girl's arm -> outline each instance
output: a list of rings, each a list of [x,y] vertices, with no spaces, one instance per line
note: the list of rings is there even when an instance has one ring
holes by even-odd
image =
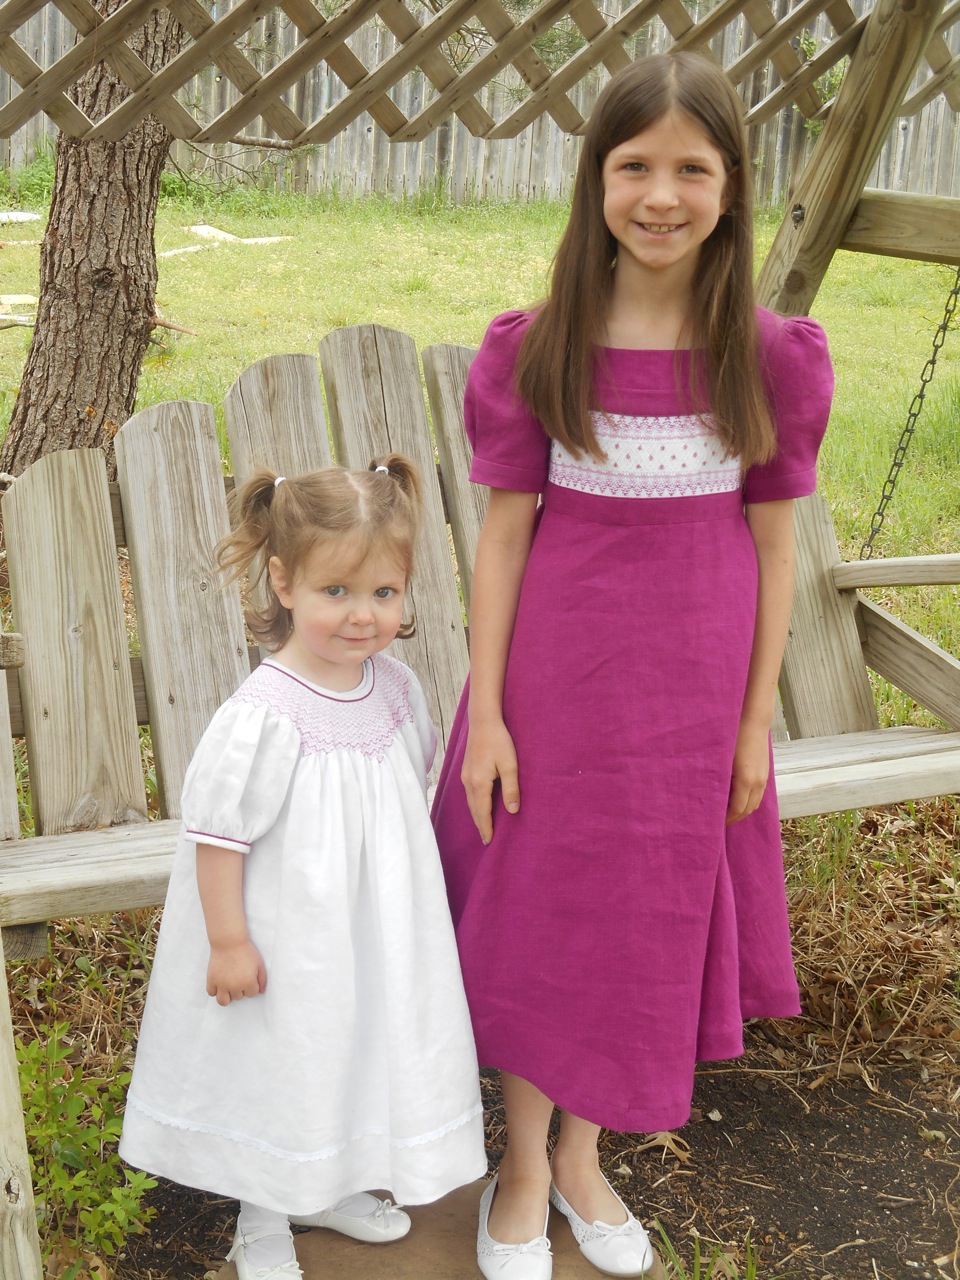
[[[472,817],[485,844],[492,838],[493,786],[499,777],[505,807],[513,814],[520,807],[517,757],[513,742],[503,720],[502,697],[507,658],[515,621],[521,585],[532,541],[538,494],[492,489],[484,522],[478,541],[472,587],[470,618],[470,690],[468,708],[469,731],[461,777]]]
[[[747,682],[735,751],[730,796],[726,818],[728,824],[746,817],[759,806],[767,785],[769,769],[769,735],[775,712],[777,684],[788,631],[793,591],[795,555],[792,500],[747,504],[745,514],[756,548],[758,564],[758,596],[755,629]]]
[[[210,947],[206,992],[224,1006],[237,999],[262,993],[266,985],[266,971],[261,957],[249,938],[242,896],[244,854],[218,846],[198,844],[196,848],[197,883]]]

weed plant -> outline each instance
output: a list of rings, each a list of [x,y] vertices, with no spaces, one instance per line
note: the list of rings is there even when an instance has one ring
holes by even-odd
[[[142,1231],[153,1215],[142,1199],[156,1183],[145,1174],[123,1169],[116,1148],[158,912],[122,913],[108,920],[61,921],[52,935],[48,956],[36,963],[13,964],[9,974],[27,1138],[46,1273],[58,1280],[105,1280],[127,1236]]]
[[[662,1225],[657,1221],[656,1227],[663,1258],[666,1264],[667,1280],[757,1280],[758,1275],[756,1254],[749,1237],[744,1241],[742,1261],[738,1252],[724,1245],[704,1242],[698,1233],[693,1234],[692,1254],[689,1267],[684,1262],[677,1249]]]
[[[85,1072],[68,1022],[56,1022],[45,1027],[40,1038],[17,1044],[25,1124],[31,1153],[35,1201],[48,1269],[63,1280],[74,1280],[104,1269],[104,1261],[117,1254],[129,1234],[142,1230],[153,1214],[141,1205],[144,1194],[158,1184],[141,1171],[123,1171],[116,1149],[120,1134],[128,1071],[100,1079]],[[93,972],[89,959],[81,972]]]

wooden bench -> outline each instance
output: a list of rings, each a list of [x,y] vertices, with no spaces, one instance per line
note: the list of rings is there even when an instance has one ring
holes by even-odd
[[[109,486],[103,456],[92,450],[47,455],[16,480],[1,502],[17,636],[0,644],[0,742],[25,733],[37,836],[20,841],[12,751],[0,751],[0,916],[9,954],[23,947],[35,922],[162,903],[177,834],[180,785],[197,740],[215,710],[259,659],[245,637],[238,589],[220,586],[210,551],[229,526],[213,410],[205,404],[162,404],[134,416],[117,435],[118,484]],[[243,373],[225,399],[233,473],[241,479],[262,463],[290,476],[337,460],[364,467],[374,455],[400,449],[418,461],[428,481],[426,530],[413,593],[419,635],[398,648],[423,682],[444,742],[468,666],[464,608],[469,602],[473,551],[483,514],[484,493],[467,483],[468,453],[462,430],[463,387],[472,351],[439,345],[422,353],[436,446],[431,438],[416,350],[409,336],[371,325],[328,334],[319,348],[328,415],[324,415],[316,359],[306,355],[267,358]],[[842,566],[826,508],[816,498],[797,504],[801,551],[794,625],[784,669],[783,707],[790,740],[776,744],[776,766],[784,818],[960,791],[960,663],[858,595],[859,588],[896,579],[911,582],[960,582],[960,555]],[[6,1280],[40,1280],[41,1273],[5,985],[0,1004],[0,1270]],[[948,729],[878,728],[866,668],[867,663],[944,720]],[[141,730],[149,727],[162,818],[148,823]],[[135,634],[130,634],[121,583],[127,560],[135,603]]]

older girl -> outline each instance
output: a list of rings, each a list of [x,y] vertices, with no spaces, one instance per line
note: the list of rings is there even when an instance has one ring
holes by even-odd
[[[469,374],[465,419],[474,450],[471,478],[491,488],[473,579],[470,681],[441,777],[434,813],[480,1060],[502,1072],[509,1140],[499,1173],[482,1200],[478,1248],[481,1272],[498,1280],[548,1280],[552,1268],[545,1223],[548,1197],[567,1218],[587,1260],[611,1275],[641,1275],[654,1264],[646,1233],[603,1179],[596,1156],[599,1127],[656,1132],[682,1125],[689,1115],[695,1061],[738,1056],[744,1019],[797,1013],[769,737],[790,610],[793,570],[792,501],[815,487],[815,460],[830,405],[832,378],[823,332],[808,319],[786,320],[754,307],[749,161],[739,101],[719,67],[694,54],[645,58],[616,76],[602,94],[585,133],[569,223],[556,256],[551,292],[541,307],[495,318]],[[564,1114],[550,1169],[545,1140],[555,1104]]]

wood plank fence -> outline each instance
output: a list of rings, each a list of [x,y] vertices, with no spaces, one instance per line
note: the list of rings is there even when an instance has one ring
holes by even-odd
[[[561,198],[569,194],[580,143],[548,114],[541,114],[512,138],[479,138],[457,116],[440,121],[422,141],[393,142],[366,111],[325,142],[288,150],[177,142],[173,159],[184,168],[222,176],[241,170],[272,175],[279,188],[310,193],[334,190],[346,195],[380,192],[398,196],[442,192],[459,201],[472,198],[516,199]],[[960,197],[960,69],[952,64],[960,53],[960,7],[948,4],[937,39],[898,119],[867,185],[878,188]],[[757,199],[763,204],[787,199],[792,180],[808,156],[817,127],[795,110],[788,92],[779,111],[752,129]],[[756,64],[739,86],[749,109],[754,112],[783,86],[777,63],[789,74],[789,65],[755,55],[761,39],[742,13],[751,6],[727,2],[716,7],[725,20],[710,40],[710,49],[727,68]],[[791,27],[790,45],[801,61],[820,58],[837,34],[817,0],[791,5],[785,0],[771,0],[770,18]],[[302,32],[279,8],[263,16],[236,44],[263,75],[298,47]],[[16,40],[40,67],[48,67],[72,47],[75,31],[57,8],[48,4],[21,27]],[[305,74],[283,97],[298,118],[310,120],[342,102],[351,91],[325,61]],[[208,66],[176,95],[199,120],[212,121],[230,106],[236,95],[218,66]],[[480,108],[499,121],[515,109],[528,91],[517,69],[509,61],[476,97]],[[352,35],[347,44],[364,67],[379,67],[402,49],[402,40],[379,18]],[[53,139],[54,127],[45,115],[37,115],[8,139],[0,139],[0,165],[17,168]],[[402,79],[389,95],[404,118],[415,119],[438,97],[434,86],[418,68]],[[623,39],[624,51],[634,57],[668,47],[674,39],[663,20],[655,15]],[[568,97],[580,115],[586,115],[608,73],[601,65],[568,90]],[[553,60],[571,55],[585,39],[570,18],[561,18],[553,28]],[[470,25],[448,38],[444,54],[466,66],[485,49],[469,49]],[[0,109],[17,92],[17,85],[0,69]],[[849,0],[850,21],[859,21],[870,8],[870,0]],[[614,23],[633,0],[614,0],[603,16]],[[230,11],[239,0],[218,1],[211,7],[214,19]],[[274,136],[260,119],[247,132],[254,136]],[[692,18],[701,23],[712,7],[694,3]],[[931,68],[940,67],[942,82],[931,92]],[[829,67],[824,96],[830,97]]]

